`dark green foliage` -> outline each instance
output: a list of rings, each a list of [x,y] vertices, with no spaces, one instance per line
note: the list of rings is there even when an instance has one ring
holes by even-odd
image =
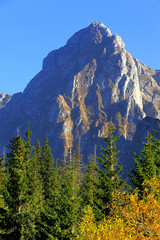
[[[54,186],[55,172],[53,166],[54,168],[54,159],[52,155],[50,146],[49,145],[48,139],[46,136],[44,145],[42,147],[41,155],[39,159],[40,168],[39,171],[43,186],[43,187],[45,198],[46,199],[51,197]],[[37,150],[38,152],[38,149]]]
[[[63,162],[63,164],[59,166],[58,173],[58,185],[57,187],[58,193],[56,196],[56,205],[55,205],[59,221],[59,230],[60,230],[57,234],[58,239],[69,239],[74,237],[76,233],[76,225],[78,221],[79,211],[80,213],[81,207],[80,209],[79,182],[79,161],[77,164],[77,160],[76,157],[70,157],[68,164],[67,162]]]
[[[122,169],[122,165],[118,165],[117,158],[118,152],[116,148],[116,142],[117,138],[118,137],[114,138],[114,132],[115,128],[112,122],[111,121],[109,128],[108,137],[104,138],[106,144],[106,148],[102,147],[101,148],[102,154],[101,152],[101,157],[97,158],[100,164],[100,168],[97,168],[98,175],[99,179],[98,189],[97,193],[101,202],[97,203],[99,206],[101,210],[102,214],[106,215],[105,216],[109,214],[110,210],[110,206],[113,200],[113,195],[117,190],[120,191],[124,185],[123,181],[119,179],[119,174]]]
[[[57,227],[57,214],[55,208],[55,192],[56,192],[55,188],[56,188],[55,184],[56,172],[54,168],[54,159],[52,155],[50,146],[49,145],[48,139],[46,136],[44,145],[43,145],[41,149],[39,141],[37,139],[36,146],[36,147],[34,151],[34,156],[36,160],[37,164],[37,169],[42,186],[43,192],[43,196],[44,202],[43,207],[43,211],[40,212],[40,215],[36,223],[38,231],[38,233],[36,239],[54,239],[53,237],[55,234],[55,230]]]
[[[27,164],[25,161],[25,155],[26,151],[24,142],[20,136],[15,137],[11,140],[11,144],[7,147],[9,147],[10,151],[7,156],[7,162],[8,160],[7,169],[7,177],[5,177],[3,184],[2,192],[1,193],[3,197],[3,205],[1,209],[1,219],[3,219],[5,214],[5,225],[3,225],[3,230],[0,235],[4,239],[20,239],[23,235],[24,221],[24,217],[27,212],[28,205],[31,200],[30,193],[29,189],[27,185],[28,180],[27,179]],[[27,229],[26,230],[28,233]]]
[[[101,157],[97,157],[95,147],[94,155],[90,157],[88,166],[84,166],[80,146],[80,139],[74,150],[70,151],[69,159],[66,157],[62,164],[58,164],[57,160],[54,168],[54,162],[47,136],[42,148],[38,139],[34,148],[31,144],[31,132],[28,123],[26,134],[23,140],[21,136],[13,137],[10,142],[8,154],[0,159],[0,239],[4,240],[8,239],[25,240],[58,239],[67,240],[76,238],[77,230],[83,214],[83,209],[89,204],[92,208],[97,222],[105,216],[111,213],[111,209],[114,198],[114,194],[118,191],[124,190],[124,182],[120,179],[119,174],[122,169],[122,165],[118,165],[118,159],[117,157],[119,152],[116,147],[117,137],[114,137],[115,126],[110,121],[108,136],[104,139],[106,146],[101,148]],[[135,162],[135,168],[131,174],[131,178],[133,185],[139,189],[140,196],[143,194],[143,184],[144,180],[149,180],[155,176],[160,180],[160,166],[159,162],[160,146],[160,141],[148,134],[141,155],[136,155]],[[7,162],[5,165],[5,158]],[[159,132],[156,133],[160,136]]]
[[[95,145],[94,155],[91,155],[89,158],[89,163],[87,167],[86,171],[84,175],[80,189],[81,201],[81,205],[83,209],[87,206],[90,205],[92,208],[94,212],[96,219],[100,219],[102,218],[99,204],[100,200],[98,194],[99,189],[97,188],[99,187],[98,180],[98,174],[96,170],[97,169],[97,165],[96,158],[97,160],[96,151],[96,147]]]
[[[77,182],[80,186],[81,182],[82,178],[83,180],[83,170],[84,166],[83,157],[81,152],[81,148],[80,143],[81,145],[81,140],[79,136],[79,140],[75,148],[75,150],[73,154],[73,156],[76,168],[77,174]]]
[[[10,145],[8,146],[9,152],[7,155],[7,164],[5,172],[4,170],[3,182],[1,183],[0,194],[1,199],[0,218],[0,235],[2,239],[36,239],[36,233],[35,220],[38,216],[41,210],[42,206],[42,189],[35,166],[34,166],[31,155],[31,150],[30,139],[28,138],[26,143],[20,136],[12,138]],[[27,130],[29,130],[29,125]]]
[[[160,124],[158,124],[158,126],[159,130],[154,132],[157,134],[157,138],[155,138],[153,137],[154,148],[155,154],[155,163],[159,170],[159,176],[160,174]]]
[[[40,166],[41,150],[41,148],[40,141],[37,139],[34,150],[34,156],[38,165]]]
[[[143,150],[142,150],[140,155],[136,154],[135,163],[135,169],[132,169],[132,173],[129,175],[131,179],[132,183],[134,187],[138,188],[139,192],[139,195],[143,195],[144,188],[143,185],[144,180],[149,180],[156,176],[157,177],[159,178],[159,170],[157,164],[156,166],[156,162],[157,148],[156,150],[155,145],[153,142],[153,137],[148,132],[148,136],[146,138],[146,142],[142,144],[144,145]]]

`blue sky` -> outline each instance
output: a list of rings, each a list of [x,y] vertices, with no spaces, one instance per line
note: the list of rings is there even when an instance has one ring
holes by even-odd
[[[67,40],[77,31],[87,26],[94,21],[102,22],[111,30],[112,34],[116,33],[121,36],[126,45],[126,49],[136,58],[140,61],[149,66],[156,69],[160,69],[160,0],[73,0],[0,0],[0,92],[12,94],[22,91],[33,77],[41,70],[43,60],[49,52],[66,44]]]

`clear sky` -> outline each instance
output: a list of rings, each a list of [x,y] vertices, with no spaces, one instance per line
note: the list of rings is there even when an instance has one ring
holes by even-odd
[[[43,60],[49,52],[66,44],[67,40],[77,31],[87,26],[94,21],[102,22],[110,29],[112,34],[116,33],[121,36],[126,45],[126,49],[137,59],[147,65],[155,69],[160,69],[160,0],[72,0],[0,0],[0,92],[12,94],[22,91],[33,77],[41,70]]]

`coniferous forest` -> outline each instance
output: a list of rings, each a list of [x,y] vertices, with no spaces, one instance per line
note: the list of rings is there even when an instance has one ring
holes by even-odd
[[[28,124],[24,139],[19,135],[12,138],[8,147],[7,154],[1,157],[0,166],[0,240],[17,240],[82,239],[88,240],[95,239],[155,239],[160,239],[160,139],[160,124],[156,139],[148,133],[144,143],[140,154],[135,154],[135,167],[131,172],[129,176],[132,184],[130,186],[120,177],[123,172],[123,167],[118,161],[118,151],[116,147],[118,139],[115,135],[115,128],[112,122],[110,122],[108,136],[104,138],[105,147],[101,148],[101,154],[98,158],[96,155],[96,146],[93,154],[88,158],[88,165],[84,164],[83,157],[81,153],[80,140],[68,157],[61,159],[54,159],[49,144],[48,137],[45,138],[45,142],[42,147],[38,139],[34,147],[31,143],[31,132]]]

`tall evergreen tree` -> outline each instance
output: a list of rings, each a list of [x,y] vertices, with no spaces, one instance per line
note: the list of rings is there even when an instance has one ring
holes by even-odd
[[[10,142],[9,149],[7,156],[7,164],[5,172],[3,179],[3,186],[0,190],[0,229],[0,235],[1,239],[17,239],[15,240],[24,239],[29,240],[36,239],[37,231],[36,224],[36,220],[42,207],[42,189],[40,181],[35,167],[31,158],[31,147],[29,138],[28,137],[27,142],[23,140],[21,136],[18,135],[17,137],[13,137]]]
[[[83,208],[87,205],[91,205],[93,209],[93,206],[96,195],[95,196],[96,186],[94,185],[98,184],[96,182],[98,181],[97,176],[97,172],[96,170],[97,166],[96,157],[97,159],[96,152],[96,147],[95,145],[94,155],[91,155],[89,158],[89,162],[87,166],[86,173],[85,171],[84,178],[82,180],[81,189],[80,187],[80,192],[82,199],[82,203],[81,203]]]
[[[41,166],[40,165],[41,151],[42,150],[41,147],[40,142],[37,138],[34,150],[34,156],[37,163],[37,165]]]
[[[158,131],[155,130],[156,136],[158,137],[153,137],[154,148],[155,152],[155,163],[158,168],[158,169],[160,173],[160,124],[158,124]]]
[[[139,195],[142,196],[144,191],[144,188],[143,183],[145,180],[149,180],[156,176],[157,177],[159,178],[159,170],[156,164],[156,157],[157,151],[153,142],[153,136],[148,133],[148,134],[146,138],[146,142],[142,144],[144,145],[143,150],[142,150],[140,155],[136,154],[135,161],[135,169],[132,169],[132,171],[130,175],[131,180],[134,187],[138,188],[139,192]]]
[[[33,194],[35,186],[34,185],[34,170],[36,166],[35,166],[34,162],[34,158],[32,153],[33,151],[33,146],[31,144],[31,139],[32,131],[31,133],[29,122],[27,125],[27,128],[24,139],[25,151],[24,160],[26,167],[27,182],[27,185],[30,191],[30,194]]]
[[[59,169],[59,183],[60,183],[58,187],[59,193],[58,197],[57,195],[56,207],[59,220],[59,232],[57,232],[57,238],[60,239],[71,239],[75,234],[75,227],[77,220],[77,218],[79,207],[77,195],[77,180],[75,164],[74,159],[69,164],[65,163],[62,164]]]
[[[81,181],[83,177],[83,169],[84,165],[82,152],[81,149],[81,139],[79,136],[78,142],[75,147],[75,152],[74,150],[73,157],[75,162],[77,174],[77,182],[80,186],[81,182]]]
[[[121,189],[124,184],[124,182],[120,179],[119,174],[122,169],[122,165],[118,165],[118,161],[117,157],[118,153],[116,145],[117,137],[114,137],[115,126],[113,124],[111,120],[109,127],[108,137],[104,138],[106,144],[106,148],[102,147],[101,148],[102,154],[101,152],[101,157],[97,157],[99,164],[100,162],[100,168],[97,169],[99,178],[99,184],[98,186],[99,190],[98,194],[101,201],[102,202],[97,204],[99,205],[102,214],[107,215],[110,213],[110,206],[113,200],[113,193],[118,190],[122,190]]]
[[[56,191],[56,196],[55,207],[59,222],[57,220],[57,224],[59,227],[59,231],[56,230],[56,237],[59,239],[70,239],[75,237],[76,233],[76,226],[78,219],[80,208],[80,197],[79,190],[81,181],[82,173],[81,169],[82,167],[81,160],[82,158],[80,152],[80,146],[78,146],[72,155],[70,150],[70,154],[68,160],[66,157],[65,159],[59,167],[58,170],[58,174],[56,174],[58,178],[58,182],[56,179],[57,184],[55,185],[57,186]]]
[[[58,228],[57,221],[57,215],[55,209],[55,174],[54,163],[54,159],[51,152],[51,148],[50,148],[48,139],[46,136],[44,145],[43,145],[41,149],[39,141],[37,140],[36,144],[36,148],[34,150],[34,156],[36,160],[37,165],[37,169],[39,173],[39,177],[42,181],[43,195],[44,200],[43,211],[41,211],[39,219],[37,221],[37,228],[38,230],[37,239],[54,239],[56,228]]]
[[[44,145],[42,147],[41,156],[39,160],[40,160],[40,175],[43,183],[43,187],[44,191],[45,199],[50,198],[50,195],[52,195],[52,191],[54,187],[55,176],[54,165],[54,159],[52,155],[50,146],[49,145],[48,136],[47,138],[46,136]]]
[[[21,137],[22,136],[17,137],[12,138],[11,143],[8,147],[9,147],[10,151],[7,156],[7,160],[8,162],[7,166],[8,170],[8,179],[5,179],[4,185],[2,193],[4,201],[3,209],[2,207],[1,210],[1,218],[2,220],[5,216],[5,221],[4,226],[1,222],[1,233],[0,235],[2,239],[21,239],[22,223],[21,219],[25,208],[25,204],[28,200],[27,184],[26,171],[26,166],[24,162],[25,152],[25,147],[24,142]]]

